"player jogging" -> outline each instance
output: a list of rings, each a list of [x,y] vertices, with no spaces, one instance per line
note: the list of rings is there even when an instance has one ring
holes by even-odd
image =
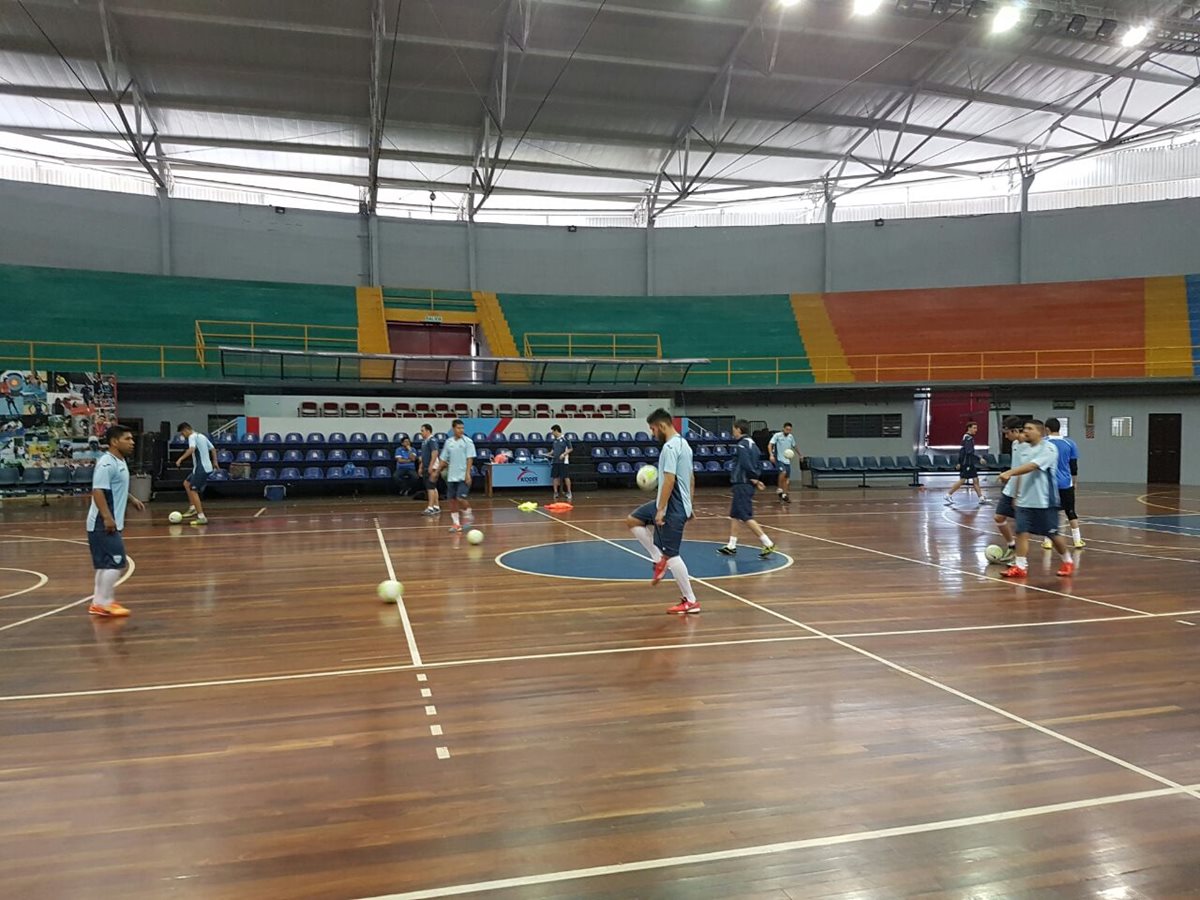
[[[945,500],[946,506],[953,506],[953,495],[965,484],[971,484],[978,496],[980,505],[988,503],[981,489],[978,468],[982,460],[976,453],[975,442],[975,436],[978,430],[978,424],[972,421],[968,423],[965,434],[963,436],[958,459],[959,478],[949,490]]]
[[[728,544],[719,548],[717,552],[726,556],[736,556],[737,538],[736,533],[738,521],[744,523],[759,539],[762,545],[759,558],[764,560],[776,551],[775,544],[753,517],[753,501],[756,490],[764,490],[765,486],[761,480],[762,467],[760,451],[749,434],[749,422],[740,418],[733,424],[733,434],[736,440],[734,465],[730,478],[732,493],[730,512],[730,536]]]
[[[784,502],[790,502],[789,497],[791,467],[793,462],[797,462],[796,440],[792,433],[792,423],[785,422],[781,431],[773,435],[769,442],[768,447],[770,461],[778,467],[777,497]],[[788,451],[792,452],[791,458],[788,457]]]
[[[1078,446],[1073,440],[1060,434],[1061,426],[1059,419],[1051,417],[1046,420],[1047,438],[1059,450],[1057,474],[1060,502],[1069,524],[1073,546],[1079,550],[1086,546],[1081,535],[1080,523],[1075,509],[1076,493],[1075,477],[1078,473]],[[1048,549],[1052,546],[1048,540],[1043,546]]]
[[[187,440],[188,450],[180,456],[176,463],[181,468],[190,457],[194,466],[192,472],[184,481],[184,488],[190,503],[189,509],[184,513],[184,518],[195,517],[192,525],[205,525],[208,521],[203,511],[202,498],[209,477],[218,467],[216,450],[207,435],[196,432],[188,422],[181,422],[178,426],[179,433]]]
[[[144,503],[129,494],[129,473],[126,460],[134,451],[134,438],[130,428],[115,424],[105,432],[108,449],[94,467],[90,505],[86,523],[88,542],[95,571],[94,591],[89,611],[92,616],[113,618],[129,616],[130,610],[115,601],[115,587],[128,563],[122,538],[127,504],[130,500],[138,511],[144,510]]]
[[[551,475],[553,486],[553,500],[558,502],[561,485],[565,489],[565,497],[568,502],[573,501],[572,484],[569,474],[570,456],[573,450],[572,441],[564,437],[560,426],[556,424],[551,427],[552,446],[550,451],[551,465]]]
[[[626,526],[648,553],[654,565],[651,585],[659,584],[668,569],[679,586],[682,596],[679,603],[667,609],[668,614],[698,614],[701,610],[691,585],[687,566],[679,555],[685,526],[693,515],[692,500],[694,489],[693,455],[691,448],[674,427],[673,417],[666,409],[658,408],[646,420],[655,439],[664,442],[659,458],[659,473],[656,499],[637,508],[626,519]]]
[[[450,504],[452,523],[450,533],[460,534],[464,523],[469,526],[474,522],[474,515],[468,503],[471,476],[470,471],[476,455],[476,449],[473,441],[464,434],[464,423],[460,418],[452,421],[453,434],[445,441],[441,450],[440,461],[446,468],[447,494]]]
[[[1056,574],[1061,577],[1069,577],[1075,572],[1072,551],[1063,537],[1058,534],[1059,506],[1057,483],[1058,451],[1054,444],[1044,438],[1044,424],[1038,420],[1030,420],[1024,427],[1027,447],[1022,454],[1022,463],[1000,474],[1000,481],[1006,484],[1017,476],[1021,477],[1016,496],[1016,560],[1002,575],[1006,578],[1023,579],[1028,577],[1028,556],[1029,536],[1033,534],[1047,537],[1064,560]]]

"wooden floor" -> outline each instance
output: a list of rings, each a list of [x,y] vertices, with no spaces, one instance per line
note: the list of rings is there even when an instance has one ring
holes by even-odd
[[[575,581],[505,571],[495,555],[534,544],[627,537],[620,520],[644,496],[612,491],[578,498],[575,512],[555,518],[516,511],[511,496],[477,503],[486,543],[473,548],[419,515],[420,503],[387,498],[273,504],[213,502],[207,529],[166,526],[169,502],[130,516],[126,544],[137,568],[118,595],[135,613],[127,622],[92,621],[82,605],[92,583],[78,499],[0,505],[0,840],[4,896],[27,898],[687,897],[1061,897],[1154,898],[1200,894],[1200,595],[1200,534],[1139,527],[1148,516],[1200,511],[1200,495],[1107,484],[1079,489],[1089,546],[1072,581],[1057,580],[1048,553],[1034,551],[1029,585],[1004,583],[983,565],[982,548],[993,541],[990,507],[944,510],[940,491],[834,489],[802,493],[788,508],[767,500],[761,518],[796,564],[775,573],[698,584],[704,614],[683,619],[663,614],[676,597],[669,583]],[[702,490],[689,539],[722,540],[727,534],[724,491]],[[411,641],[399,608],[378,602],[374,586],[388,575],[385,550],[404,584]]]

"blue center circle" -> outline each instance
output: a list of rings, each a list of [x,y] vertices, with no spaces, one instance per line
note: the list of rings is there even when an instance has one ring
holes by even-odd
[[[539,576],[602,581],[649,581],[653,567],[643,548],[635,539],[610,541],[588,540],[549,543],[510,550],[496,557],[495,562],[505,569]],[[793,558],[779,551],[764,559],[759,559],[760,546],[751,544],[737,547],[737,556],[726,556],[716,552],[723,544],[716,542],[684,540],[681,547],[681,554],[693,578],[716,579],[766,574],[792,566]]]

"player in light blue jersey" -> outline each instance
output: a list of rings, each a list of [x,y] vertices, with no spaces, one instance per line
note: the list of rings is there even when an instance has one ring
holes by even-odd
[[[768,444],[769,460],[778,467],[777,497],[784,502],[789,502],[790,479],[793,464],[799,465],[800,460],[796,445],[796,440],[792,432],[792,423],[785,421],[781,431],[773,435]],[[788,451],[792,451],[792,457],[788,458]]]
[[[216,450],[207,435],[196,432],[189,423],[183,422],[178,425],[178,432],[187,440],[188,450],[178,458],[176,465],[182,467],[190,458],[192,462],[192,472],[185,478],[184,488],[191,505],[184,514],[184,518],[195,517],[192,525],[205,525],[208,521],[203,510],[202,499],[209,477],[219,467]]]
[[[130,613],[127,608],[116,602],[114,594],[116,586],[128,564],[122,537],[127,504],[131,502],[138,511],[145,509],[142,502],[129,494],[129,474],[126,460],[134,451],[134,438],[130,428],[115,424],[106,431],[108,450],[96,463],[93,474],[91,499],[86,526],[95,575],[93,596],[89,611],[91,615],[103,618],[127,617]]]
[[[1075,441],[1068,437],[1061,435],[1061,423],[1058,418],[1051,417],[1046,420],[1047,438],[1058,450],[1058,461],[1057,476],[1061,507],[1067,517],[1074,547],[1081,550],[1086,545],[1081,536],[1080,524],[1076,510],[1076,477],[1078,473],[1078,447]],[[1049,549],[1050,542],[1046,542],[1043,546]]]
[[[465,524],[468,528],[474,521],[474,515],[469,503],[468,498],[471,481],[471,468],[476,456],[476,448],[472,440],[464,435],[465,424],[461,419],[455,419],[452,423],[452,435],[445,440],[440,452],[439,461],[446,470],[447,494],[450,504],[452,522],[451,533],[460,534]]]
[[[641,506],[627,517],[626,524],[639,543],[645,548],[654,564],[651,584],[657,585],[669,569],[679,587],[682,595],[679,603],[669,609],[670,614],[699,614],[700,605],[691,586],[688,569],[680,554],[685,525],[693,516],[694,474],[692,448],[676,430],[673,418],[667,410],[660,408],[651,413],[646,420],[654,437],[664,443],[659,457],[657,498]]]

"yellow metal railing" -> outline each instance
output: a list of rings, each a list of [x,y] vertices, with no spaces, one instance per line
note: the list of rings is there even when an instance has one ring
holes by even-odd
[[[203,365],[195,357],[195,348],[191,346],[96,342],[77,342],[0,340],[0,368],[19,368],[33,371],[46,370],[89,371],[123,375],[127,377],[196,377]]]
[[[661,335],[647,333],[525,333],[523,340],[524,357],[662,358]]]
[[[195,325],[195,356],[200,366],[206,366],[210,346],[226,344],[272,349],[291,349],[309,351],[356,352],[358,348],[358,328],[351,326],[344,326],[225,320],[196,320]]]
[[[432,313],[458,312],[475,314],[476,304],[471,292],[440,291],[427,289],[383,288],[383,304],[385,309],[399,309],[421,311]]]

